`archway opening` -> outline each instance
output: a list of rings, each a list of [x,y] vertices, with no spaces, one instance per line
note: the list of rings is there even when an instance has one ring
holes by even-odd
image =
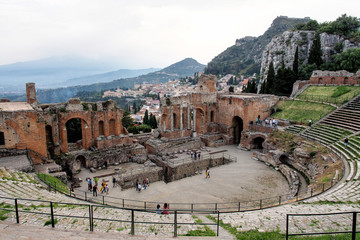
[[[167,128],[166,122],[167,120],[167,115],[166,114],[162,114],[161,117],[160,127],[165,131]]]
[[[243,121],[240,117],[236,116],[232,119],[233,138],[234,139],[233,142],[235,144],[239,144],[241,139],[241,133],[243,129]]]
[[[112,118],[109,122],[109,135],[116,135],[115,132],[115,120],[113,119]]]
[[[46,142],[48,154],[50,157],[51,158],[55,157],[54,156],[54,144],[52,131],[52,127],[49,125],[48,124],[45,128],[46,136]]]
[[[203,110],[199,108],[197,108],[196,111],[196,120],[195,120],[196,122],[195,131],[199,133],[201,133],[205,124],[204,119],[204,117],[205,115]]]
[[[173,113],[173,128],[175,129],[179,128],[178,125],[177,117],[176,113]]]
[[[214,122],[214,111],[211,111],[210,116],[210,121],[213,122]]]
[[[0,132],[0,145],[5,145],[5,141],[4,132]]]
[[[99,127],[98,125],[99,131],[99,136],[102,135],[104,135],[104,122],[103,121],[99,121]]]
[[[81,166],[81,167],[86,168],[87,167],[86,164],[86,160],[84,156],[82,155],[78,155],[80,156],[77,156],[76,160],[78,160],[80,162]]]
[[[288,164],[289,159],[288,156],[284,155],[282,155],[279,157],[279,161],[284,164]]]
[[[323,79],[321,78],[319,78],[319,84],[323,84]]]
[[[350,78],[346,77],[344,79],[344,84],[349,84],[349,79]]]
[[[68,143],[75,143],[80,140],[82,140],[82,132],[81,119],[79,118],[72,118],[66,122],[67,138]]]
[[[253,142],[254,149],[263,149],[263,145],[262,145],[265,140],[263,137],[256,137]]]
[[[333,76],[331,79],[331,84],[335,84],[335,78]]]

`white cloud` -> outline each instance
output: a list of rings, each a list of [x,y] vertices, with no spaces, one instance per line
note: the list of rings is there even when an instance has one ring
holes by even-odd
[[[360,6],[359,1],[312,1],[308,0],[298,1],[276,0],[272,1],[260,0],[154,0],[104,0],[36,0],[30,1],[22,0],[0,0],[0,64],[22,61],[47,57],[55,55],[77,55],[94,58],[105,59],[111,59],[118,62],[120,67],[138,68],[143,67],[163,67],[187,57],[192,57],[205,64],[222,51],[234,44],[235,40],[248,35],[257,36],[261,34],[268,28],[275,17],[281,15],[286,15],[290,17],[304,17],[308,16],[321,22],[334,20],[344,12],[355,17]]]

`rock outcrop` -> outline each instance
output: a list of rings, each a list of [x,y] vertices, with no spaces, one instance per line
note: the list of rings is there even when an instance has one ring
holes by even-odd
[[[284,33],[273,38],[269,44],[268,44],[263,52],[261,64],[260,77],[260,82],[262,83],[266,81],[270,63],[273,62],[275,73],[281,66],[283,62],[286,67],[292,67],[297,46],[298,47],[299,61],[299,65],[307,63],[310,51],[316,32],[314,31],[285,31]],[[360,47],[360,43],[353,43],[341,36],[332,34],[322,33],[320,37],[322,52],[323,53],[322,57],[325,62],[329,61],[331,56],[339,51],[339,48],[342,44],[342,48],[340,51],[345,51],[351,48]],[[259,88],[262,85],[258,84]]]

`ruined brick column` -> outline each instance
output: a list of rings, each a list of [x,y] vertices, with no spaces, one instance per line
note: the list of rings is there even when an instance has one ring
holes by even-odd
[[[37,101],[36,96],[36,92],[35,83],[26,83],[26,89],[27,99],[27,103],[32,104]]]
[[[194,108],[193,111],[193,132],[196,132],[196,108]]]
[[[187,114],[188,114],[187,119],[187,129],[191,129],[190,113],[190,106],[188,106],[187,111],[188,109]]]
[[[171,112],[170,110],[171,117],[170,115],[171,121],[171,131],[175,130],[174,129],[174,122],[173,113],[173,109],[171,106]]]
[[[161,132],[163,129],[161,125],[162,116],[162,112],[160,112],[159,118],[159,122],[158,127]]]
[[[182,113],[183,115],[183,108],[181,104],[180,106],[180,130],[183,130],[183,118]]]

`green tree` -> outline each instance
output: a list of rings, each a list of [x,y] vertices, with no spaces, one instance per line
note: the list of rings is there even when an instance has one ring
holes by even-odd
[[[157,128],[157,124],[156,117],[154,115],[150,114],[149,125],[150,125],[152,129],[156,129]]]
[[[333,70],[346,70],[350,72],[354,72],[354,73],[360,69],[360,48],[353,48],[355,49],[350,49],[335,56],[334,59],[334,66],[337,68]]]
[[[123,112],[122,123],[123,127],[128,128],[129,128],[129,127],[134,125],[133,119],[131,118],[130,113],[130,112],[126,110]]]
[[[149,124],[149,119],[148,110],[146,110],[144,116],[143,120],[143,124]]]
[[[314,39],[313,42],[312,46],[311,46],[308,60],[308,64],[313,64],[315,63],[318,68],[323,62],[322,57],[321,43],[320,40],[320,35],[318,34],[316,34]]]
[[[311,64],[306,64],[301,66],[299,72],[299,78],[301,79],[308,80],[311,76],[313,71],[317,69],[318,69],[315,63]]]
[[[296,76],[297,77],[298,77],[299,71],[299,58],[298,47],[297,45],[296,50],[294,57],[293,67],[293,71]]]
[[[273,87],[273,85],[275,81],[275,71],[274,66],[272,61],[269,66],[268,75],[267,74],[267,79],[265,87],[265,93],[272,93],[271,90]]]

